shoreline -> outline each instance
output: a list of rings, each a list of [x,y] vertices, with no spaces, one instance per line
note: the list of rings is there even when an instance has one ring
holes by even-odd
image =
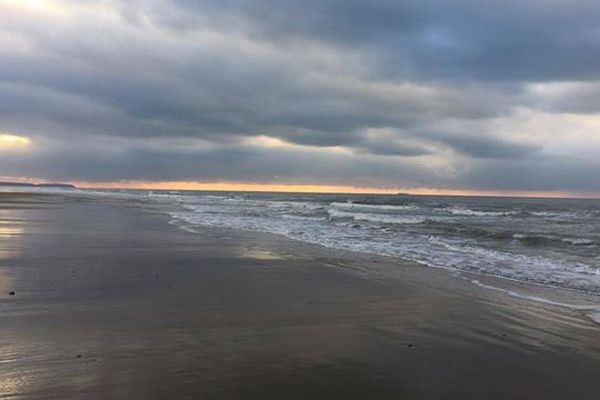
[[[573,289],[507,278],[490,274],[454,270],[450,268],[439,267],[420,262],[402,258],[398,256],[385,255],[331,247],[318,243],[308,242],[281,234],[241,229],[194,224],[171,217],[172,210],[157,208],[170,219],[169,223],[191,234],[202,234],[202,231],[208,231],[212,230],[235,236],[243,236],[268,237],[272,240],[288,241],[307,247],[307,251],[314,251],[318,248],[326,254],[340,255],[348,259],[358,258],[367,261],[375,259],[387,267],[413,268],[430,270],[433,274],[440,273],[453,280],[458,280],[467,282],[472,286],[490,290],[517,300],[539,303],[580,314],[584,318],[600,326],[600,294],[586,292]]]

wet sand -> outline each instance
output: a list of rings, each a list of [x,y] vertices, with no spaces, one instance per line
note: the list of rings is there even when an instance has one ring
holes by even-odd
[[[580,313],[514,298],[477,287],[446,272],[379,258],[329,250],[272,236],[207,229],[189,233],[169,223],[168,215],[146,212],[122,201],[63,198],[58,196],[0,194],[0,399],[525,399],[600,399],[600,327]]]

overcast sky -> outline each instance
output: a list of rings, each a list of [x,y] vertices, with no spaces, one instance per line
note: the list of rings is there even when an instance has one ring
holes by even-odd
[[[0,176],[89,182],[160,181],[233,182],[356,186],[375,188],[433,188],[489,191],[600,192],[600,2],[596,0],[127,0],[0,0]]]

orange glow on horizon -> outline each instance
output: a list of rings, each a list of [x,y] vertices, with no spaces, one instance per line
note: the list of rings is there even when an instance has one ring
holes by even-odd
[[[529,197],[540,198],[600,198],[600,193],[588,193],[557,191],[505,191],[435,188],[388,188],[358,187],[346,185],[311,185],[289,184],[244,183],[232,182],[205,182],[183,181],[119,181],[115,182],[73,182],[77,187],[93,189],[130,189],[153,190],[183,190],[216,191],[266,192],[327,193],[366,194],[393,194],[404,193],[414,195],[480,196]]]
[[[224,182],[216,182],[208,183],[188,181],[170,181],[162,182],[140,181],[121,181],[119,182],[105,182],[101,183],[89,182],[75,182],[76,186],[82,188],[115,189],[134,189],[157,190],[189,190],[222,191],[271,192],[325,193],[368,193],[393,194],[398,193],[398,190],[388,189],[366,188],[340,185],[314,185],[280,184],[246,183]]]
[[[171,190],[249,192],[327,193],[354,194],[395,194],[404,193],[412,195],[455,196],[483,196],[506,197],[555,198],[577,198],[600,199],[600,192],[536,191],[505,191],[438,188],[386,188],[358,187],[346,185],[314,185],[225,182],[166,181],[124,181],[102,182],[76,181],[66,181],[82,189],[127,189],[150,190]],[[45,180],[26,177],[0,176],[0,181],[24,182],[36,184],[49,182]]]

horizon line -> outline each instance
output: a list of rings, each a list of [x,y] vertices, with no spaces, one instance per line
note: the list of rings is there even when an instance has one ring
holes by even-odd
[[[11,177],[5,176],[0,179],[18,182],[39,184],[50,183],[67,183],[72,184],[81,189],[143,190],[177,190],[200,191],[231,192],[294,193],[319,194],[354,194],[377,195],[418,195],[441,196],[474,197],[506,197],[529,198],[578,199],[600,200],[600,192],[555,191],[499,190],[483,190],[463,188],[458,189],[450,188],[404,187],[382,188],[363,186],[341,185],[295,184],[223,182],[175,181],[160,181],[130,180],[97,182],[91,181],[53,181],[24,177]]]
[[[600,199],[600,193],[588,192],[547,191],[489,190],[414,187],[381,188],[364,186],[340,185],[289,184],[252,183],[230,182],[207,182],[185,181],[119,181],[115,182],[75,182],[76,187],[90,189],[110,189],[167,190],[209,191],[222,192],[246,192],[279,193],[333,194],[397,195],[453,196],[468,197],[505,197],[567,199],[584,199],[595,200]]]

